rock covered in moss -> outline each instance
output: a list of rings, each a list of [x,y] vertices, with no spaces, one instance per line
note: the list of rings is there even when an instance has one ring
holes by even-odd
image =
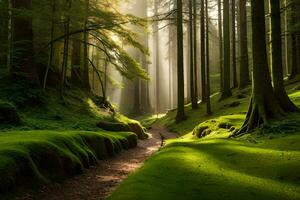
[[[141,125],[140,123],[135,121],[132,121],[128,123],[128,125],[130,128],[131,132],[135,133],[139,139],[147,139],[148,137],[148,136],[145,131],[145,130]]]
[[[118,122],[112,122],[102,121],[97,123],[97,127],[101,128],[101,129],[109,131],[122,132],[132,132],[136,134],[139,140],[140,139],[145,139],[148,137],[144,129],[145,128],[141,126],[139,122],[132,120],[130,120],[130,121],[126,123]]]
[[[131,131],[131,130],[128,124],[117,122],[112,122],[102,121],[97,123],[97,127],[98,127],[104,130],[111,131],[122,132],[120,131],[124,132]]]
[[[0,124],[8,123],[9,124],[18,124],[22,121],[21,120],[18,114],[16,107],[9,103],[4,102],[0,102]]]

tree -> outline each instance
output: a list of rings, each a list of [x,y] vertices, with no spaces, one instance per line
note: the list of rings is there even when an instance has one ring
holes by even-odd
[[[193,26],[194,30],[193,28],[194,35],[193,33],[194,43],[194,83],[195,81],[194,90],[194,99],[193,108],[198,108],[198,71],[197,48],[197,0],[193,0],[194,15]]]
[[[223,79],[224,75],[223,74],[223,37],[222,20],[222,4],[221,0],[218,0],[218,27],[219,43],[219,52],[220,58],[219,56],[220,72],[220,91],[222,94],[223,90]]]
[[[89,61],[88,63],[89,55],[88,57],[89,53],[88,43],[89,41],[89,33],[86,31],[85,30],[83,34],[84,39],[83,48],[83,70],[82,75],[83,87],[87,90],[89,91],[90,90],[89,73]],[[87,29],[89,21],[89,14],[90,0],[85,0],[85,14],[84,25],[84,29]]]
[[[231,83],[230,68],[230,35],[229,16],[229,0],[224,0],[223,3],[223,29],[224,47],[223,45],[224,51],[223,49],[224,55],[224,61],[223,65],[224,69],[223,76],[223,89],[221,99],[223,99],[231,96],[232,95],[231,90],[231,86],[230,81]]]
[[[298,109],[290,99],[287,94],[284,86],[283,77],[283,67],[282,52],[281,29],[281,21],[280,6],[280,2],[277,0],[269,0],[269,4],[271,20],[270,26],[271,34],[271,58],[272,74],[273,84],[275,96],[278,100],[281,107],[284,111],[289,112],[298,110]]]
[[[36,67],[34,62],[33,51],[34,53],[33,40],[33,36],[32,17],[30,13],[24,11],[32,11],[32,0],[25,0],[21,1],[17,0],[12,0],[12,7],[14,10],[12,15],[12,19],[13,23],[12,24],[13,28],[12,39],[12,62],[11,60],[12,65],[10,71],[13,74],[19,76],[19,75],[23,76],[30,83],[39,84],[39,80]],[[20,12],[24,12],[21,16]]]
[[[60,89],[60,94],[62,98],[64,95],[64,91],[66,83],[68,62],[69,55],[69,51],[70,33],[70,17],[69,13],[71,9],[72,5],[72,0],[66,0],[66,5],[67,9],[65,13],[64,20],[64,29],[66,37],[65,36],[64,40],[63,59],[62,64]]]
[[[195,97],[195,85],[194,72],[195,66],[194,61],[194,46],[195,40],[194,42],[194,37],[193,30],[194,32],[193,23],[193,1],[191,0],[189,0],[189,38],[189,44],[190,52],[189,50],[190,59],[189,57],[190,63],[189,61],[190,67],[190,90],[192,106],[193,109],[197,108],[197,101]]]
[[[248,26],[247,19],[247,11],[246,6],[247,0],[239,0],[239,16],[240,26],[239,30],[240,46],[240,64],[239,83],[239,87],[240,89],[244,88],[250,84],[249,68],[248,49],[247,29],[247,24]]]
[[[184,71],[183,52],[183,17],[182,10],[183,12],[182,4],[182,0],[177,0],[177,67],[178,73],[177,71],[178,79],[178,97],[177,95],[178,101],[178,105],[176,118],[176,122],[178,123],[186,119],[184,107]]]
[[[206,72],[205,65],[205,27],[205,8],[204,4],[205,4],[204,0],[201,0],[200,5],[200,45],[201,45],[200,49],[201,53],[200,55],[201,61],[201,88],[202,102],[206,102],[207,97],[206,86],[206,79],[205,70]]]
[[[8,41],[7,43],[9,35],[8,25],[9,23],[8,0],[3,0],[5,1],[0,1],[0,68],[6,68],[8,65]]]
[[[160,76],[160,61],[159,42],[159,27],[158,20],[156,20],[153,24],[153,32],[154,36],[153,40],[154,44],[153,43],[155,50],[155,54],[156,78],[155,77],[156,85],[156,113],[158,114],[160,111],[160,80],[159,82]],[[155,16],[158,16],[158,14],[159,0],[155,0],[154,3],[154,12]]]
[[[231,0],[231,16],[232,21],[231,23],[232,29],[231,33],[232,39],[231,37],[232,49],[232,58],[233,82],[233,87],[236,88],[238,87],[237,77],[237,73],[236,56],[236,5],[235,0]]]
[[[253,88],[251,100],[248,112],[244,123],[241,129],[233,134],[233,136],[237,136],[261,126],[267,126],[270,124],[270,120],[275,119],[280,119],[286,114],[280,105],[278,99],[277,99],[272,86],[270,73],[268,64],[266,44],[266,40],[265,33],[266,35],[265,16],[265,8],[264,1],[258,0],[251,0],[252,26],[253,33],[252,37],[253,59]]]
[[[206,105],[207,110],[207,114],[209,115],[213,112],[211,110],[210,93],[210,68],[209,51],[209,23],[208,6],[208,0],[205,1],[205,2],[206,24],[206,84],[207,100]]]

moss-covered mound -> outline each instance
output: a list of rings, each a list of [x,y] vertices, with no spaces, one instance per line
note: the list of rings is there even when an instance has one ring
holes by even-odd
[[[135,134],[127,132],[120,132],[116,133],[104,131],[99,132],[77,131],[65,131],[61,132],[55,131],[11,131],[0,133],[0,194],[5,194],[11,190],[26,187],[30,188],[53,181],[58,181],[82,173],[84,169],[96,164],[100,160],[114,155],[124,149],[128,149],[137,145],[137,138]]]
[[[9,124],[19,124],[21,121],[16,109],[16,107],[9,103],[5,102],[0,102],[0,124],[8,123]]]

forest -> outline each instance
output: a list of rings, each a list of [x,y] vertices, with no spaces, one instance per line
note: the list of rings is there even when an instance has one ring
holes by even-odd
[[[0,0],[0,200],[197,200],[300,200],[300,11],[300,0]]]

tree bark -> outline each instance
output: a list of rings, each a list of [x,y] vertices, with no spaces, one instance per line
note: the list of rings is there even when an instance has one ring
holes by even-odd
[[[299,74],[300,74],[299,66],[298,65],[300,64],[298,58],[297,58],[300,52],[298,52],[299,50],[298,45],[300,41],[298,40],[297,42],[297,34],[295,30],[291,30],[293,31],[290,31],[291,39],[291,45],[292,43],[291,52],[292,50],[291,68],[290,79],[296,78],[295,77]],[[293,28],[296,25],[297,21],[297,16],[296,12],[297,8],[295,0],[291,0],[291,22],[290,26]]]
[[[224,72],[223,65],[223,37],[222,20],[222,4],[221,0],[218,0],[218,26],[219,44],[219,55],[220,78],[220,92],[223,93],[223,76],[224,78],[223,70]]]
[[[32,16],[25,15],[21,15],[17,12],[22,12],[27,10],[32,10],[32,0],[22,0],[24,1],[16,0],[12,0],[12,8],[14,9],[12,19],[13,23],[12,24],[13,28],[12,39],[12,62],[11,60],[12,65],[10,71],[12,74],[19,75],[21,72],[29,82],[35,84],[39,84],[37,69],[34,63],[34,59],[33,54],[34,50],[33,43],[33,33],[32,20]]]
[[[242,89],[246,87],[250,84],[249,65],[248,52],[248,48],[247,29],[247,11],[246,6],[247,0],[239,0],[239,14],[240,26],[239,30],[240,46],[240,64],[239,83],[239,88]]]
[[[282,51],[281,28],[280,1],[276,0],[269,0],[269,4],[271,20],[270,26],[271,34],[271,60],[272,74],[274,91],[275,95],[279,102],[282,109],[286,112],[297,111],[298,109],[290,99],[287,94],[284,86],[283,75],[283,68]]]
[[[206,102],[207,97],[206,90],[206,77],[205,70],[206,72],[205,65],[205,27],[205,8],[204,4],[205,4],[204,0],[201,0],[200,5],[200,38],[201,36],[200,41],[201,48],[200,46],[201,55],[200,53],[201,63],[201,90],[202,102]]]
[[[8,48],[9,42],[8,44],[9,32],[9,27],[8,29],[9,23],[9,7],[8,0],[5,0],[0,2],[0,43],[0,68],[6,68],[8,65]]]
[[[81,69],[81,59],[82,61],[81,52],[81,45],[82,47],[80,40],[79,41],[76,37],[73,41],[72,39],[72,50],[71,67],[71,83],[76,86],[80,86],[82,85],[82,81],[81,74],[82,76]]]
[[[233,82],[233,88],[237,88],[238,87],[237,76],[237,72],[236,55],[236,4],[235,0],[231,0],[231,10],[232,20],[231,24],[232,28],[232,37],[231,41],[232,45],[232,58]]]
[[[208,0],[205,1],[205,2],[206,20],[206,90],[207,94],[206,109],[208,115],[211,115],[212,113],[211,109],[210,92],[210,63],[209,56],[210,58],[209,51],[209,23],[208,6]]]
[[[193,15],[194,13],[194,18],[193,22],[194,22],[193,27],[194,29],[193,28],[194,35],[193,33],[194,43],[194,84],[194,103],[193,108],[198,108],[198,68],[197,51],[197,0],[193,0],[193,6],[194,10]]]
[[[66,83],[67,70],[69,54],[69,42],[70,24],[70,17],[71,16],[67,15],[64,24],[65,32],[66,36],[64,39],[64,45],[63,58],[61,74],[61,78],[60,93],[60,94],[63,99],[64,93],[64,91]],[[71,0],[67,0],[67,7],[68,7],[66,12],[70,12],[72,5],[72,4]]]
[[[281,107],[276,97],[272,86],[267,57],[266,40],[265,33],[266,35],[265,16],[265,8],[264,1],[258,0],[251,0],[252,23],[253,37],[252,41],[253,55],[253,89],[252,96],[247,116],[243,126],[240,130],[235,132],[232,136],[236,136],[241,135],[254,129],[261,126],[269,126],[270,120],[277,119],[277,120],[282,119],[285,115],[285,113]]]
[[[223,89],[221,99],[224,99],[229,97],[232,95],[231,90],[231,85],[230,64],[230,35],[229,16],[229,0],[224,0],[223,3],[223,26],[224,48],[223,53],[224,51],[224,68],[223,85]]]
[[[189,0],[189,46],[190,52],[189,50],[190,59],[189,57],[190,63],[189,61],[190,67],[190,91],[192,107],[193,109],[197,108],[197,102],[195,98],[195,88],[194,71],[195,66],[194,63],[194,47],[193,30],[193,1],[191,0]]]
[[[182,10],[183,12],[182,5],[182,0],[177,0],[177,52],[177,56],[178,64],[177,62],[178,76],[178,105],[176,118],[176,122],[178,123],[186,119],[184,107],[184,71],[183,52],[183,17]]]
[[[156,99],[156,114],[159,114],[160,110],[160,72],[160,62],[159,43],[159,28],[158,21],[155,21],[153,25],[153,36],[155,52],[155,62],[156,76],[155,78],[156,84],[155,83],[156,88],[156,95],[155,93]],[[155,0],[154,4],[154,8],[155,16],[158,16],[158,14],[159,0]]]
[[[90,91],[91,87],[90,88],[89,73],[89,60],[88,62],[89,56],[89,50],[88,45],[89,39],[89,35],[88,31],[84,31],[84,35],[83,51],[83,70],[82,74],[83,86],[86,90]],[[91,0],[85,0],[85,15],[84,29],[87,29],[89,18],[89,14],[88,16],[89,11],[90,3],[89,1]]]

